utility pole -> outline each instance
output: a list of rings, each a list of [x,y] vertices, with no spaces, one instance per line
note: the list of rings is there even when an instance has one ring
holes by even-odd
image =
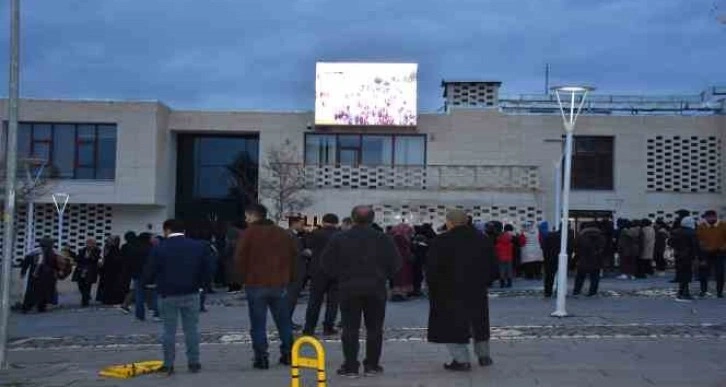
[[[10,287],[13,256],[14,238],[15,193],[18,116],[19,82],[19,46],[20,0],[10,0],[10,25],[11,29],[10,38],[9,92],[8,105],[8,126],[6,147],[5,200],[3,218],[4,226],[1,285],[0,290],[0,368],[6,369],[8,365],[7,356],[8,327],[10,310]]]

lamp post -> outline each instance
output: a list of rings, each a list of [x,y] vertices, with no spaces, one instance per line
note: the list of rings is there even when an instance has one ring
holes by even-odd
[[[562,205],[560,223],[561,247],[558,259],[556,310],[552,313],[552,317],[564,317],[568,315],[566,309],[567,278],[569,221],[569,207],[571,183],[573,135],[577,118],[580,114],[588,93],[595,89],[591,87],[581,86],[561,86],[551,88],[555,93],[562,117],[566,134],[565,142],[564,171],[564,176],[561,205]],[[562,101],[561,95],[567,96],[570,101]],[[569,102],[569,109],[565,108],[567,103]]]
[[[554,226],[556,230],[560,231],[561,222],[558,222],[558,218],[560,217],[561,213],[562,184],[562,155],[558,160],[554,162],[554,174],[555,188],[554,186],[555,200],[554,211],[552,220],[553,220],[552,226]]]
[[[64,215],[69,199],[69,195],[66,193],[55,193],[51,195],[57,211],[58,217],[58,252],[63,248],[63,227]]]
[[[7,368],[7,349],[8,325],[10,310],[10,288],[14,241],[15,193],[18,117],[19,83],[19,62],[20,0],[10,0],[10,52],[8,110],[8,124],[7,137],[5,145],[6,149],[5,200],[3,218],[4,225],[2,257],[2,276],[0,280],[0,368]]]

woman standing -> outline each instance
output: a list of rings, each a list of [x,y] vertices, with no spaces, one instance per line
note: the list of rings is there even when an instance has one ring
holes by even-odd
[[[26,313],[34,307],[41,313],[46,311],[46,307],[52,300],[56,284],[57,276],[57,268],[58,258],[53,248],[53,240],[49,238],[45,238],[40,241],[41,250],[25,256],[21,269],[21,276],[27,276],[27,287],[22,307],[22,311]]]
[[[411,243],[413,232],[413,228],[407,224],[402,223],[392,228],[390,234],[393,238],[395,244],[403,260],[403,264],[400,270],[393,280],[392,293],[391,301],[398,302],[406,300],[408,296],[413,290],[413,257]]]
[[[540,244],[539,232],[530,221],[523,225],[523,231],[524,241],[522,249],[522,264],[524,273],[526,279],[540,279],[542,263],[544,259],[543,255],[543,251]]]
[[[495,247],[496,256],[498,263],[500,288],[512,287],[513,263],[515,250],[514,243],[515,239],[514,234],[514,229],[512,225],[506,225],[502,234],[497,237]]]
[[[125,288],[123,285],[123,281],[126,277],[125,273],[128,269],[123,259],[120,249],[120,238],[117,236],[110,236],[107,240],[105,244],[99,285],[96,300],[106,305],[117,305],[122,304],[126,294]]]
[[[101,258],[101,252],[94,239],[88,239],[84,248],[79,251],[77,258],[76,267],[72,277],[72,281],[77,283],[82,299],[82,307],[88,307],[90,303],[92,286],[97,282],[98,278],[99,262]]]
[[[627,220],[623,220],[620,222],[620,226],[618,241],[618,251],[620,262],[621,275],[619,279],[627,279],[631,280],[635,278],[637,260],[640,255],[640,231],[639,227],[634,227],[633,223]]]

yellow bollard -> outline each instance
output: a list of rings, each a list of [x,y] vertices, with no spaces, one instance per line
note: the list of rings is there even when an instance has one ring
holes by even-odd
[[[317,372],[317,387],[327,387],[325,364],[325,351],[323,346],[318,340],[311,336],[303,336],[296,340],[292,348],[291,381],[291,387],[301,387],[300,372],[301,368],[315,369]],[[305,344],[312,346],[316,353],[316,358],[300,357],[300,351]]]

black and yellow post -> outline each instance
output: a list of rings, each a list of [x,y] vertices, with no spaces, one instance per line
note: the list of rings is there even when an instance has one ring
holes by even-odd
[[[317,387],[327,387],[325,364],[325,351],[323,346],[318,340],[311,336],[303,336],[296,340],[292,348],[291,383],[291,387],[301,387],[300,372],[302,368],[313,369],[317,371]],[[315,350],[315,358],[305,357],[301,356],[300,351],[306,344]]]

